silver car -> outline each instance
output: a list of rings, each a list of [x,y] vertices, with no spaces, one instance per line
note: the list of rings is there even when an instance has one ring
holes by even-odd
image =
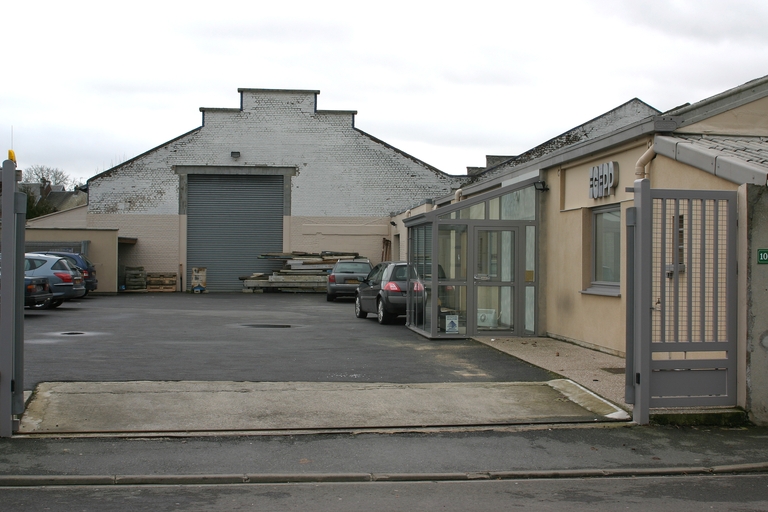
[[[345,296],[354,297],[357,288],[359,284],[368,274],[372,267],[371,263],[367,260],[363,259],[357,259],[353,260],[346,260],[340,261],[335,264],[328,277],[327,292],[327,301],[332,302],[339,296]]]
[[[85,286],[82,274],[79,270],[70,266],[66,259],[59,256],[31,253],[26,253],[25,258],[25,275],[32,277],[44,277],[48,278],[53,297],[47,302],[37,307],[42,309],[59,307],[65,300],[82,297],[86,294]]]

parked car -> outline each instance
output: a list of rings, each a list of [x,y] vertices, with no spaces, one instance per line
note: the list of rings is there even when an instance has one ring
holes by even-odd
[[[336,263],[328,276],[327,293],[326,297],[328,302],[332,302],[339,296],[355,296],[356,291],[359,284],[363,279],[367,277],[373,267],[367,259],[356,259],[354,260],[344,260]]]
[[[25,275],[24,281],[25,307],[34,308],[41,306],[51,299],[53,295],[51,291],[48,279],[44,277],[30,277]]]
[[[389,324],[398,316],[405,315],[407,306],[407,288],[410,268],[411,278],[417,278],[415,270],[404,261],[386,261],[375,266],[357,288],[355,298],[355,314],[357,318],[366,318],[369,313],[375,313],[380,324]]]
[[[35,306],[41,309],[58,307],[66,300],[82,297],[86,292],[82,274],[79,270],[71,267],[66,259],[58,256],[34,253],[26,253],[25,258],[25,275],[31,277],[44,277],[48,278],[53,297],[43,305]]]
[[[38,254],[44,254],[58,256],[66,259],[71,267],[77,267],[82,273],[85,284],[86,294],[91,291],[96,291],[98,282],[94,265],[84,254],[62,251],[42,251]]]
[[[50,301],[53,297],[48,278],[42,277],[33,277],[25,276],[25,307],[32,308],[38,308]]]

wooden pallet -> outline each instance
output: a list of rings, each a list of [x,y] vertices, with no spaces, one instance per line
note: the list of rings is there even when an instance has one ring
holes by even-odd
[[[146,292],[175,292],[176,290],[176,286],[174,285],[148,285],[146,290],[148,291]]]

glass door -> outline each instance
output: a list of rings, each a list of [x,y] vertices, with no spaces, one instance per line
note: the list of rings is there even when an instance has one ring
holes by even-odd
[[[474,294],[476,315],[469,319],[478,335],[491,331],[503,331],[516,335],[520,330],[518,322],[519,297],[517,251],[519,240],[517,228],[506,228],[476,227],[474,231],[475,246],[473,272]]]

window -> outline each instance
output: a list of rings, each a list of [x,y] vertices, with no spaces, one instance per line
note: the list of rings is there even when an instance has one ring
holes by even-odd
[[[592,242],[593,257],[591,285],[587,292],[597,294],[618,296],[620,284],[621,254],[621,208],[617,205],[607,208],[594,209],[593,214],[593,233]]]

